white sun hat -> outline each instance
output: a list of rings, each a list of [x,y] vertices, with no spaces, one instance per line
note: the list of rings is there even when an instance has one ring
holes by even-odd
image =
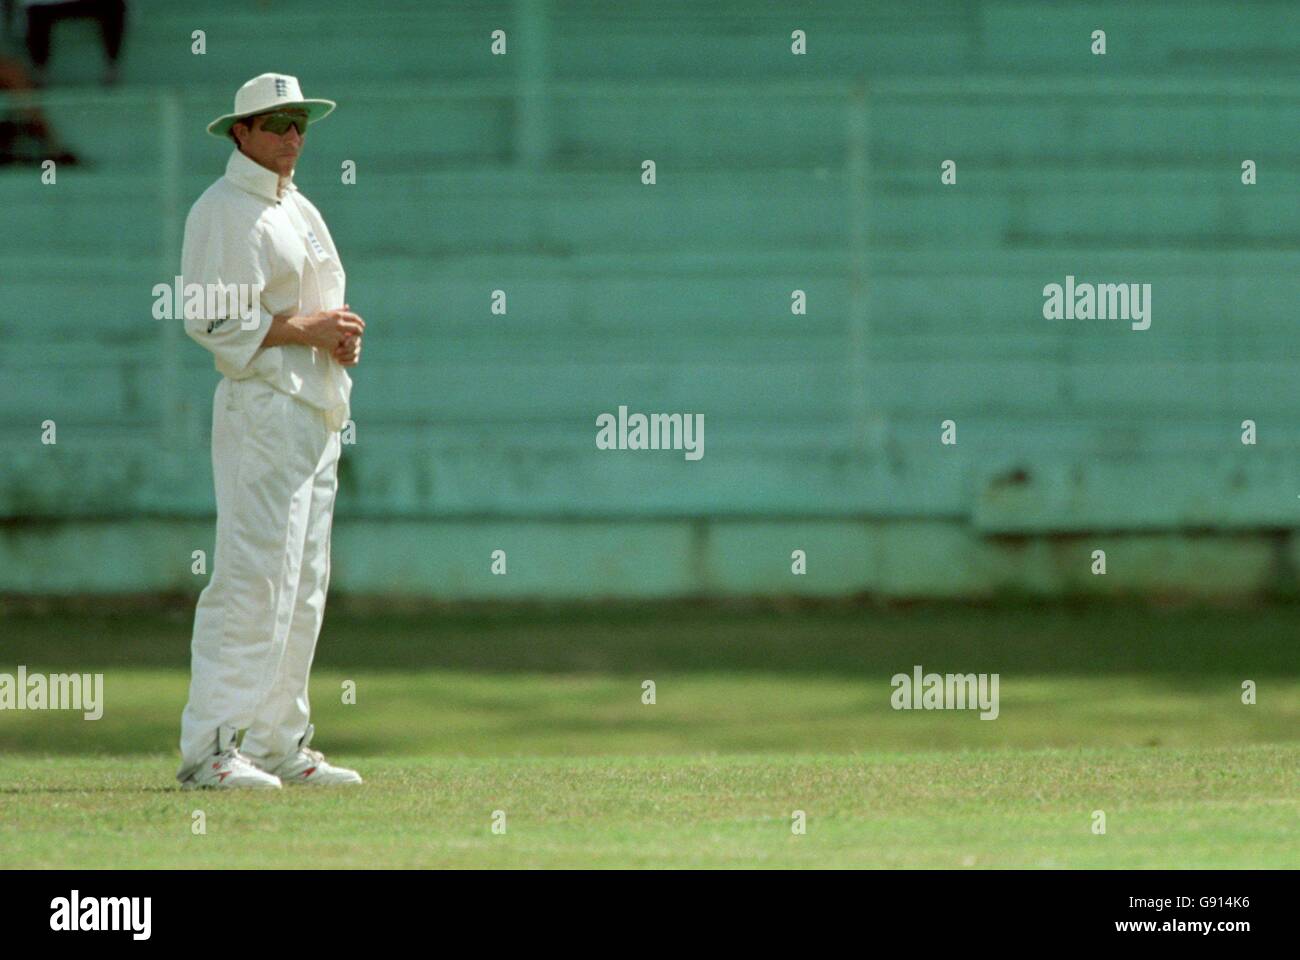
[[[306,110],[308,123],[323,119],[337,106],[333,100],[303,98],[298,79],[292,76],[275,73],[264,73],[248,81],[240,87],[235,96],[234,112],[217,118],[207,126],[207,131],[214,136],[225,137],[235,122],[240,119],[280,108],[302,108]]]

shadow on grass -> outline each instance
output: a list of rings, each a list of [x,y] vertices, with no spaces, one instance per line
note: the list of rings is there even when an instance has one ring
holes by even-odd
[[[617,674],[632,671],[865,675],[908,670],[914,663],[936,670],[1088,676],[1130,674],[1175,676],[1188,682],[1224,673],[1293,675],[1300,671],[1300,605],[1272,605],[1255,608],[1157,609],[1139,605],[971,606],[931,604],[900,608],[838,606],[785,608],[722,607],[693,604],[641,604],[431,609],[427,611],[364,610],[340,602],[328,611],[316,659],[318,668],[345,670],[447,669],[480,673]],[[116,667],[188,669],[192,605],[173,601],[164,609],[10,613],[0,618],[0,673],[19,665],[84,672]]]

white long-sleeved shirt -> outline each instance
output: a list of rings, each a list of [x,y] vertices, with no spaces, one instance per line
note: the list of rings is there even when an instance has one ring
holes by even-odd
[[[187,335],[214,354],[216,369],[230,379],[262,378],[275,388],[325,412],[331,429],[340,430],[349,415],[351,380],[346,370],[326,351],[305,345],[261,346],[274,315],[288,312],[303,314],[343,307],[346,276],[329,231],[315,206],[287,179],[257,164],[236,149],[227,163],[225,175],[206,190],[191,208],[185,224],[181,269],[184,285],[243,284],[261,288],[260,311],[250,311],[259,325],[232,317],[184,315]]]

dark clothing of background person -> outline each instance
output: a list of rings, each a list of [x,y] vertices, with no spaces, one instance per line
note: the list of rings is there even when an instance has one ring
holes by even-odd
[[[54,25],[61,21],[77,19],[94,19],[98,24],[108,61],[104,77],[105,86],[115,83],[125,28],[126,12],[126,0],[61,0],[53,3],[31,3],[26,6],[26,26],[25,45],[35,71],[38,85],[43,86],[45,71],[50,55],[51,35]]]
[[[51,126],[38,106],[22,103],[20,97],[0,99],[0,165],[19,163],[32,163],[50,159],[59,164],[75,164],[79,162],[76,156],[61,146]],[[22,61],[15,58],[7,58],[0,54],[0,91],[28,91],[34,88]]]

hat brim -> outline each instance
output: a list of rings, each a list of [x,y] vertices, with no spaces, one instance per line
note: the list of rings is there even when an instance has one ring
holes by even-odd
[[[334,101],[322,99],[309,99],[305,100],[278,103],[272,108],[264,109],[245,114],[229,114],[219,117],[207,126],[207,132],[212,135],[225,138],[236,122],[247,117],[290,108],[305,108],[309,125],[329,115],[337,105]]]

